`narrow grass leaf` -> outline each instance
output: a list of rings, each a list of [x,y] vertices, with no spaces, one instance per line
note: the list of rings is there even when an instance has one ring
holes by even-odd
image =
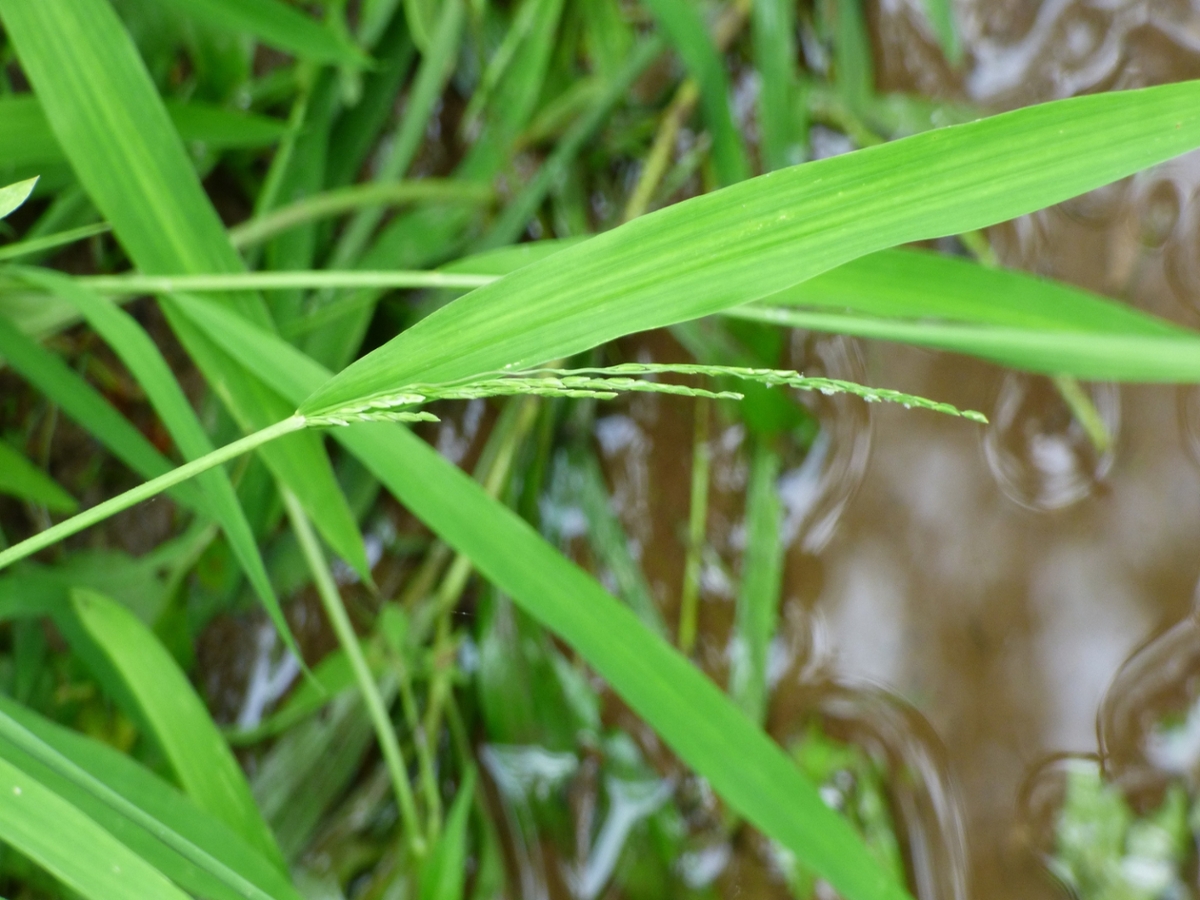
[[[764,299],[761,303],[727,311],[728,315],[787,326],[836,331],[969,354],[1017,368],[1049,374],[1067,374],[1086,379],[1161,382],[1196,381],[1200,376],[1200,334],[1068,285],[1018,272],[982,267],[963,260],[923,252],[894,250],[870,255]]]
[[[470,171],[483,162],[481,154],[492,157],[487,167],[491,167],[507,156],[511,144],[532,114],[540,95],[552,46],[564,4],[563,0],[524,0],[518,8],[499,46],[491,58],[464,114],[465,129],[470,132],[483,126],[466,166]]]
[[[531,366],[576,353],[626,334],[696,318],[772,294],[868,253],[901,243],[977,229],[1064,199],[1200,146],[1200,82],[1191,82],[1135,91],[1080,97],[1016,111],[779,171],[652,213],[518,271],[445,306],[348,368],[302,404],[301,413],[315,413],[419,381],[430,383]]]
[[[864,0],[834,0],[834,59],[837,90],[852,110],[859,111],[867,108],[874,92],[874,74],[873,55],[865,17]]]
[[[663,43],[654,37],[643,41],[633,49],[625,64],[609,79],[589,109],[568,129],[534,177],[508,205],[476,249],[489,248],[516,242],[554,185],[560,183],[582,149],[593,137],[616,105],[627,97],[630,88],[661,52]]]
[[[110,227],[105,223],[98,223],[8,244],[0,246],[0,261],[6,261],[24,256],[37,254],[111,231]]]
[[[290,5],[279,0],[163,0],[187,15],[221,30],[242,32],[251,35],[263,43],[310,61],[320,63],[337,63],[358,67],[370,62],[365,54],[346,38]]]
[[[1147,314],[1129,306],[1063,283],[1018,271],[982,266],[964,259],[919,250],[905,249],[873,253],[761,300],[763,306],[802,308],[828,312],[853,312],[874,318],[1024,328],[1035,330],[1076,331],[1199,339],[1200,334]]]
[[[390,9],[383,14],[391,18],[378,42],[373,48],[377,66],[363,80],[361,96],[356,104],[340,112],[329,143],[326,187],[335,188],[347,185],[357,180],[373,151],[379,144],[386,126],[394,114],[396,99],[404,90],[416,51],[403,18]],[[369,13],[365,10],[358,26],[361,32]],[[386,8],[394,0],[385,0],[376,6]]]
[[[776,486],[781,464],[778,453],[767,441],[759,440],[755,446],[747,492],[746,535],[734,626],[734,638],[729,691],[735,702],[754,722],[762,723],[766,717],[768,694],[768,670],[770,645],[775,633],[782,587],[784,544],[780,537],[782,506]]]
[[[81,182],[140,271],[150,274],[242,272],[244,267],[206,195],[136,49],[107,0],[55,0],[33,4],[17,0],[0,0],[0,16],[51,125]],[[296,493],[331,546],[366,580],[370,578],[362,541],[318,439],[298,434],[262,451],[262,457],[277,478]],[[178,337],[241,426],[248,431],[268,427],[287,415],[288,405],[216,348],[211,341],[179,324],[168,301],[163,308]],[[270,317],[259,296],[234,293],[227,302],[260,325],[270,326]]]
[[[127,755],[103,743],[57,725],[9,699],[0,696],[0,713],[31,734],[21,747],[0,740],[0,755],[72,804],[187,892],[220,900],[298,900],[298,895],[285,876],[231,829]]]
[[[198,696],[173,659],[152,632],[121,605],[93,591],[75,591],[72,606],[80,622],[123,679],[156,743],[161,747],[185,792],[203,809],[224,822],[266,858],[282,867],[283,862],[270,831],[258,811],[241,770]]]
[[[160,872],[68,801],[0,756],[0,833],[6,843],[31,859],[88,900],[143,900],[149,896],[163,900],[188,900],[187,896]]]
[[[761,135],[763,162],[768,170],[779,169],[802,160],[797,124],[799,95],[796,69],[797,51],[795,39],[796,5],[788,0],[753,0],[752,25],[755,64],[759,78],[758,119]]]
[[[240,248],[251,246],[294,228],[320,220],[369,207],[379,208],[424,201],[447,201],[483,205],[494,200],[494,191],[486,185],[431,178],[408,181],[375,182],[350,186],[313,194],[231,228],[229,234],[234,245]]]
[[[936,349],[964,353],[1018,369],[1052,375],[1067,375],[1086,380],[1106,380],[1151,383],[1200,383],[1200,347],[1195,336],[1173,337],[1058,330],[1043,332],[1022,328],[880,320],[853,314],[816,312],[778,307],[750,306],[728,311],[728,315],[769,324],[899,342]]]
[[[0,441],[0,493],[45,506],[52,512],[73,513],[78,507],[77,501],[52,478],[7,443]]]
[[[421,868],[418,900],[462,900],[465,886],[468,856],[467,849],[470,814],[475,795],[476,771],[473,767],[468,770],[460,785],[446,822],[446,826],[433,850]]]
[[[689,72],[699,86],[702,105],[707,125],[713,137],[713,156],[721,184],[729,185],[748,178],[751,174],[745,148],[731,112],[729,87],[721,57],[709,36],[698,6],[686,0],[645,0],[645,4],[656,18]]]
[[[394,183],[405,174],[416,154],[436,104],[444,92],[446,83],[452,73],[458,50],[466,12],[463,0],[449,0],[444,5],[429,46],[416,73],[403,117],[390,140],[385,141],[386,150],[374,174],[374,181],[379,184]],[[336,244],[331,257],[333,266],[347,265],[356,262],[383,216],[384,209],[368,207],[362,210],[353,218]]]
[[[187,103],[167,103],[166,108],[181,138],[186,142],[199,142],[212,149],[248,148],[269,145],[279,140],[286,128],[285,124],[275,119],[194,101]],[[0,97],[0,120],[5,122],[5,129],[0,132],[0,166],[26,167],[35,166],[52,166],[64,162],[66,158],[37,97],[29,93]]]
[[[212,150],[245,149],[269,146],[279,141],[286,134],[287,124],[279,119],[194,101],[183,103],[167,101],[166,109],[181,139],[186,143],[199,143]]]
[[[955,66],[962,61],[962,47],[955,21],[953,0],[924,0],[924,9],[947,61]]]
[[[66,414],[92,434],[119,459],[144,478],[153,478],[172,470],[172,464],[126,419],[97,391],[57,356],[29,339],[0,317],[0,356]],[[172,490],[172,496],[192,509],[206,515],[210,514],[210,505],[194,485],[182,484]]]
[[[456,549],[470,558],[480,572],[543,624],[569,643],[731,806],[829,880],[849,900],[901,900],[908,896],[875,862],[847,823],[830,810],[777,745],[751,723],[717,687],[587,574],[556,551],[511,510],[489,497],[483,488],[408,431],[388,422],[334,430],[333,434],[365,464],[398,499]],[[286,342],[235,317],[212,302],[195,297],[187,309],[231,353],[257,366],[276,388],[297,400],[327,377],[327,371]]]
[[[19,269],[19,273],[28,281],[72,304],[94,329],[114,350],[143,389],[185,458],[193,460],[212,452],[214,448],[182,389],[154,342],[130,315],[67,277],[47,270]],[[215,468],[198,475],[198,481],[215,516],[256,593],[291,650],[300,658],[300,653],[270,582],[253,534],[232,484],[223,469]]]
[[[0,187],[0,219],[6,217],[23,204],[32,192],[37,182],[38,178],[33,178]]]

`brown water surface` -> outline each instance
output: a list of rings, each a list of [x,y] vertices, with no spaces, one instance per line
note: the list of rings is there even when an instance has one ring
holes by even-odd
[[[1164,775],[1148,736],[1161,713],[1186,711],[1200,693],[1200,629],[1189,617],[1200,566],[1200,389],[1100,384],[1085,387],[1115,440],[1112,450],[1097,453],[1049,381],[959,357],[892,345],[796,337],[792,363],[836,357],[841,374],[988,412],[988,428],[927,413],[840,400],[820,413],[833,437],[819,463],[787,471],[780,485],[792,526],[770,730],[785,740],[802,712],[843,694],[863,708],[849,715],[929,776],[916,818],[955,846],[935,866],[943,876],[915,885],[921,897],[1054,898],[1066,896],[1042,868],[1033,845],[1044,846],[1043,785],[1063,754],[1102,754],[1107,772],[1134,793]],[[971,0],[956,5],[968,44],[968,63],[957,75],[938,60],[917,0],[881,0],[873,18],[881,88],[965,99],[995,110],[1101,90],[1136,87],[1200,76],[1200,10],[1181,2]],[[1095,193],[990,231],[1002,264],[1063,279],[1193,327],[1200,322],[1200,156],[1194,154]],[[671,622],[683,568],[692,427],[689,403],[643,396],[601,418],[596,432],[619,512]],[[708,539],[715,554],[702,577],[701,637],[696,659],[722,683],[727,674],[734,592],[724,574],[738,571],[746,463],[740,425],[718,427],[711,439],[714,461]],[[658,337],[639,343],[642,352],[669,358],[671,348]],[[741,888],[755,883],[741,868]]]

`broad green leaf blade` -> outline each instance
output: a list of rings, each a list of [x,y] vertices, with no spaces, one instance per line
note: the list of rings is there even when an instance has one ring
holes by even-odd
[[[273,47],[317,63],[339,63],[351,66],[362,66],[370,60],[347,39],[317,22],[294,7],[278,0],[163,0],[187,15],[221,30],[244,32]]]
[[[33,178],[0,187],[0,219],[3,219],[23,204],[29,196],[37,182],[37,178]]]
[[[101,395],[54,354],[24,336],[5,320],[0,317],[0,354],[13,368],[101,442],[119,459],[144,478],[154,478],[169,471],[173,466],[150,442]],[[172,490],[172,496],[194,510],[209,516],[209,503],[194,486],[183,484]]]
[[[140,270],[148,274],[233,273],[245,270],[198,179],[140,57],[107,0],[52,0],[46,3],[0,0],[0,16],[57,138],[86,190]],[[361,537],[318,439],[298,434],[261,452],[275,476],[296,493],[327,541],[365,579],[370,579]],[[287,415],[288,405],[200,335],[178,326],[168,302],[163,308],[177,335],[241,426],[250,432],[269,426]],[[269,325],[269,316],[260,297],[242,294],[230,297],[231,305],[261,325]]]
[[[165,900],[188,900],[187,895],[174,886],[164,875],[132,851],[72,804],[4,759],[0,757],[0,838],[33,860],[71,888],[91,900],[144,900],[149,897]]]
[[[134,319],[118,307],[80,286],[76,281],[50,271],[26,268],[18,270],[25,279],[72,304],[100,336],[112,347],[141,386],[186,459],[193,460],[208,454],[214,448],[174,375],[155,344]],[[201,474],[197,478],[212,510],[255,590],[278,630],[296,655],[300,654],[268,577],[253,534],[232,484],[223,469],[216,468]]]
[[[1020,110],[779,171],[657,211],[525,268],[451,303],[343,371],[302,404],[302,414],[316,413],[416,382],[437,383],[506,369],[530,367],[585,350],[625,334],[696,318],[775,293],[860,256],[902,243],[977,229],[1059,201],[1200,146],[1200,82],[1190,82],[1135,91],[1080,97]]]
[[[721,57],[710,38],[697,5],[687,0],[643,0],[663,28],[691,75],[699,86],[706,123],[713,136],[713,153],[719,180],[726,185],[733,184],[750,176],[750,168],[740,134],[731,114],[729,87]]]
[[[268,145],[279,140],[287,125],[275,119],[196,102],[185,104],[172,103],[167,105],[168,112],[181,138],[186,142],[200,142],[212,149],[248,148]],[[49,166],[65,162],[65,156],[36,97],[29,94],[0,97],[0,119],[6,126],[0,133],[0,166]]]
[[[136,617],[114,601],[92,591],[75,591],[72,602],[73,610],[91,639],[101,648],[111,665],[119,672],[157,743],[161,747],[185,792],[202,808],[225,823],[265,857],[283,868],[283,861],[269,829],[259,813],[242,772],[199,697],[162,644]]]
[[[1015,271],[984,267],[955,257],[908,249],[887,250],[865,256],[748,306],[726,310],[725,315],[779,324],[911,343],[974,355],[1018,368],[1096,380],[1191,381],[1197,378],[1195,359],[1200,358],[1200,334],[1128,306],[1063,283]],[[444,271],[503,275],[562,251],[570,242],[541,241],[481,254],[444,267]]]
[[[55,512],[74,512],[78,505],[76,500],[48,475],[8,444],[0,440],[0,493],[43,505]]]
[[[284,875],[226,826],[133,759],[107,745],[57,725],[6,698],[0,696],[0,715],[8,715],[46,745],[40,757],[0,740],[0,755],[72,804],[189,893],[224,900],[244,899],[250,892],[236,882],[241,878],[274,900],[298,900],[298,896]],[[151,832],[85,788],[56,771],[49,755],[59,753],[83,772],[130,803],[157,824]],[[153,835],[165,829],[174,832],[185,853],[172,849]]]
[[[467,555],[483,574],[537,620],[565,640],[662,736],[683,761],[705,777],[733,808],[823,876],[848,900],[901,900],[908,895],[879,868],[848,824],[828,808],[779,747],[749,721],[717,687],[587,574],[557,552],[511,510],[495,501],[474,481],[406,429],[387,423],[333,429],[333,435],[357,456],[399,500],[457,550]],[[279,390],[298,400],[329,374],[294,347],[236,317],[210,300],[191,298],[185,310],[229,351],[254,367]]]

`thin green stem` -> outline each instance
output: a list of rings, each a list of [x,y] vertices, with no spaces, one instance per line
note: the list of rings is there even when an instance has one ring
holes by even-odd
[[[243,877],[222,862],[131,802],[71,760],[7,714],[0,710],[0,737],[147,832],[201,869],[217,878],[237,894],[249,900],[275,900],[271,895]]]
[[[0,570],[26,557],[156,495],[203,472],[284,435],[305,428],[306,420],[301,416],[293,416],[274,425],[227,445],[95,506],[9,548],[0,553]]]
[[[1052,378],[1054,384],[1064,402],[1084,430],[1097,453],[1102,455],[1112,447],[1112,438],[1102,416],[1079,381],[1073,377],[1060,375]]]
[[[350,663],[376,734],[392,783],[411,852],[419,859],[425,855],[427,846],[420,827],[406,769],[392,723],[362,650],[316,535],[303,509],[294,494],[284,489],[283,499],[322,604],[340,644]]]
[[[261,243],[283,232],[307,223],[368,207],[381,207],[427,200],[487,203],[495,197],[490,185],[439,179],[424,180],[361,184],[320,193],[274,210],[230,229],[229,236],[235,247],[240,249]]]
[[[688,538],[678,631],[678,646],[685,655],[690,654],[695,642],[697,631],[701,552],[706,530],[710,463],[709,433],[710,401],[701,398],[696,404]]]
[[[96,223],[19,242],[0,247],[0,261],[5,261],[67,245],[112,230],[108,223]]]
[[[133,294],[187,292],[219,292],[249,290],[281,290],[335,288],[475,288],[498,280],[499,276],[489,275],[447,273],[432,271],[326,271],[295,271],[166,276],[125,275],[81,277],[78,281],[92,290],[105,294]]]
[[[394,663],[398,676],[398,684],[402,712],[412,735],[417,757],[420,782],[427,812],[427,836],[431,846],[435,843],[440,830],[442,813],[441,802],[428,735],[421,722],[413,689],[411,673],[407,662],[402,656],[403,648],[396,648]]]

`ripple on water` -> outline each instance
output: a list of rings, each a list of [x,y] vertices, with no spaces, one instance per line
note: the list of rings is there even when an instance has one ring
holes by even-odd
[[[814,412],[821,424],[821,431],[802,461],[781,473],[779,488],[785,514],[783,537],[786,544],[800,546],[806,553],[816,553],[829,542],[846,507],[860,486],[869,460],[871,443],[871,413],[869,405],[858,398],[842,394],[828,396],[815,392],[799,392],[796,398]],[[806,375],[866,383],[866,364],[859,344],[849,338],[796,331],[792,337],[788,365]]]
[[[1177,397],[1178,421],[1183,442],[1191,460],[1200,468],[1200,386],[1192,385],[1188,385],[1179,387]]]
[[[828,682],[796,684],[784,699],[787,715],[777,717],[787,723],[784,733],[777,735],[785,748],[804,740],[806,730],[816,724],[825,736],[853,745],[882,766],[888,777],[887,797],[902,846],[910,889],[917,900],[965,900],[968,896],[968,857],[958,787],[946,764],[944,747],[929,723],[918,711],[890,692],[874,686]]]
[[[1115,457],[1114,448],[1120,427],[1120,393],[1112,383],[1097,383],[1082,385],[1110,437],[1109,447],[1100,452],[1048,378],[1010,372],[1004,379],[982,440],[984,453],[990,472],[1005,495],[1026,508],[1045,511],[1066,508],[1090,496],[1111,470]]]

